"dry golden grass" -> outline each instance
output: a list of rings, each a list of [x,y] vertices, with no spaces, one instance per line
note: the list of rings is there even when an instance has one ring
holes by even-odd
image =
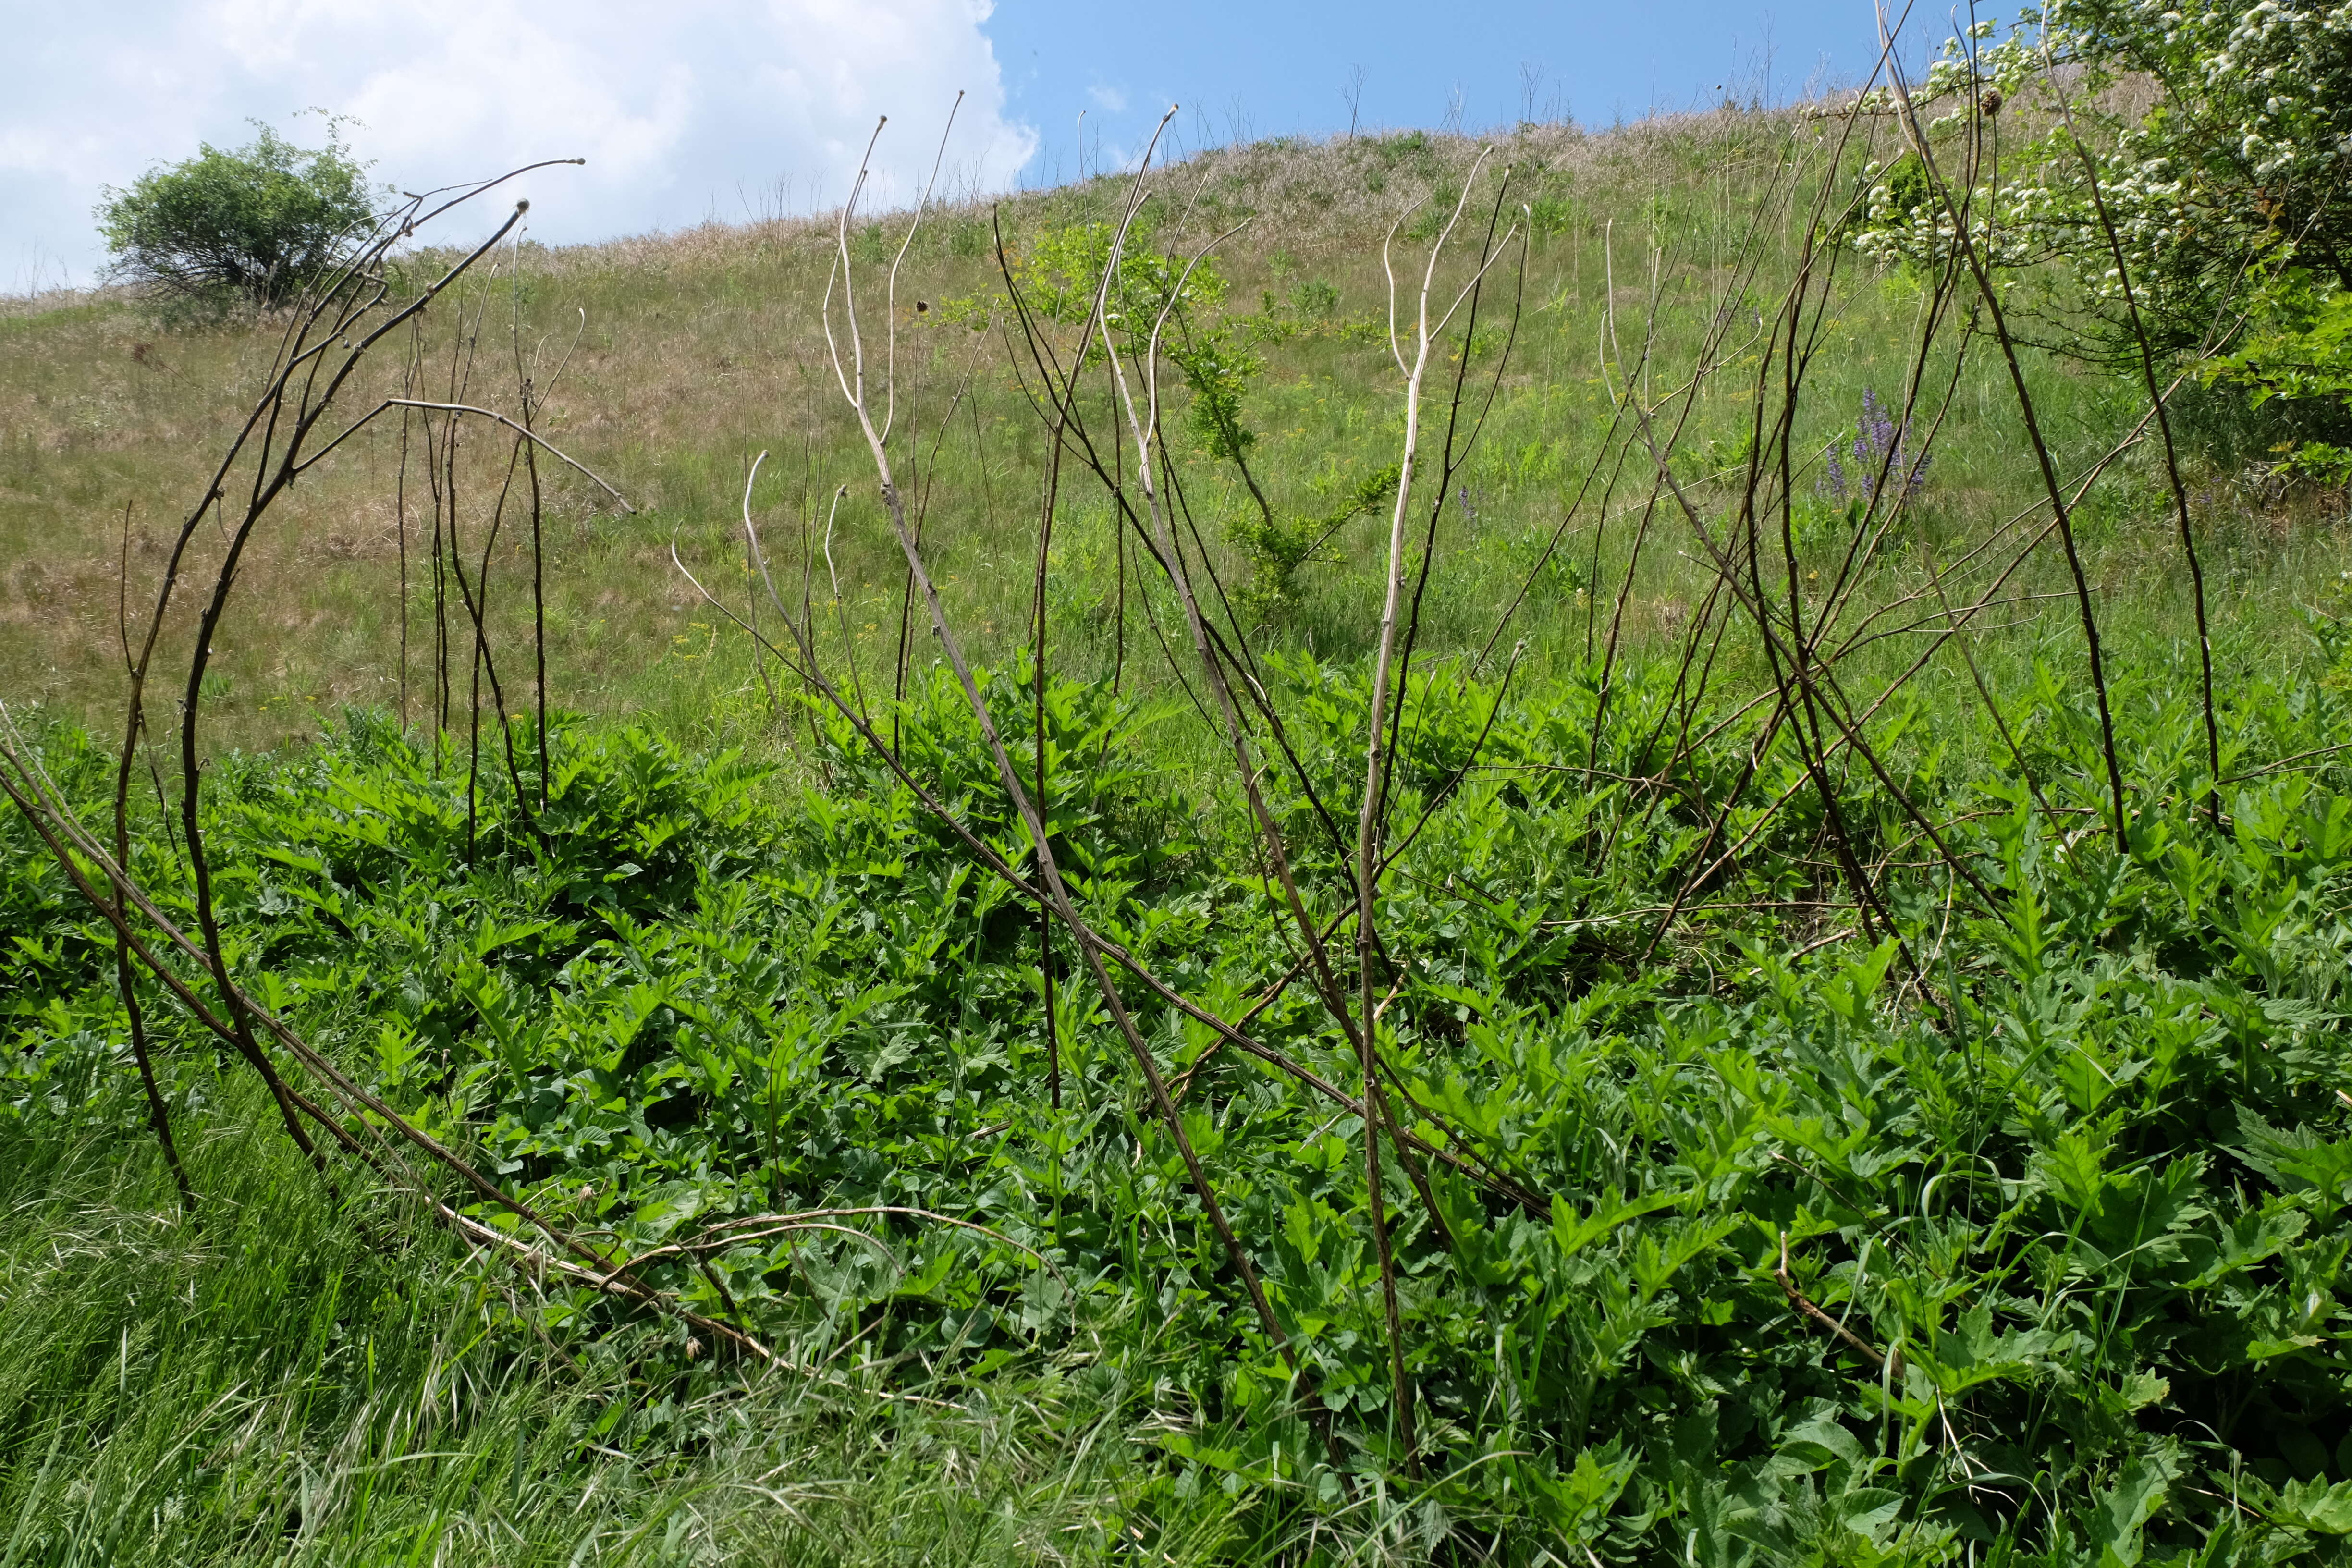
[[[344,401],[354,414],[400,388],[511,407],[519,350],[549,393],[541,432],[628,496],[637,514],[619,514],[588,481],[549,465],[545,540],[551,703],[707,732],[757,729],[764,705],[748,653],[673,571],[672,542],[717,584],[743,593],[738,506],[751,458],[768,449],[760,513],[793,585],[806,565],[822,630],[886,687],[898,644],[903,576],[827,361],[818,308],[833,257],[830,220],[719,225],[592,246],[504,251],[439,307],[414,349],[388,344]],[[1502,139],[1494,160],[1542,219],[1527,263],[1519,337],[1465,489],[1430,624],[1437,648],[1478,641],[1599,447],[1609,400],[1597,366],[1611,249],[1624,334],[1646,331],[1652,245],[1663,247],[1655,375],[1664,386],[1685,366],[1769,180],[1793,154],[1816,155],[1832,126],[1798,113],[1727,110],[1652,121],[1601,135],[1547,125]],[[269,365],[277,323],[262,320],[172,329],[120,292],[12,301],[0,320],[0,697],[110,725],[121,690],[121,605],[135,627],[153,595],[164,548]],[[1279,507],[1315,510],[1320,492],[1394,458],[1393,367],[1368,324],[1382,310],[1381,236],[1418,201],[1453,196],[1479,146],[1466,138],[1418,134],[1311,142],[1282,140],[1202,153],[1156,175],[1160,247],[1186,251],[1248,218],[1221,254],[1234,313],[1279,322],[1289,289],[1308,279],[1338,290],[1332,318],[1256,341],[1267,368],[1249,396],[1258,471]],[[219,646],[208,708],[215,743],[265,744],[313,730],[337,705],[402,700],[401,557],[408,553],[406,699],[412,721],[432,713],[436,633],[425,561],[431,525],[415,421],[404,485],[400,421],[387,416],[298,486],[255,542]],[[911,253],[899,294],[901,411],[937,570],[982,658],[999,658],[1025,627],[1043,445],[1010,342],[915,305],[995,292],[994,223],[1015,253],[1040,229],[1104,218],[1125,184],[1108,176],[987,206],[969,200],[936,209]],[[1942,436],[1929,523],[1967,532],[2034,493],[1995,380],[1976,367]],[[1815,370],[1820,441],[1849,424],[1863,386],[1898,387],[1916,288],[1853,266]],[[1065,486],[1052,596],[1064,668],[1108,670],[1117,586],[1115,546],[1098,489]],[[1369,532],[1342,533],[1340,564],[1309,568],[1317,599],[1275,636],[1345,655],[1370,623]],[[529,706],[527,531],[510,504],[488,572],[492,623],[510,707]],[[2063,440],[2088,452],[2129,421],[2128,390],[2041,366]],[[512,443],[484,426],[466,430],[456,468],[459,541],[481,551]],[[1629,637],[1670,638],[1682,622],[1690,563],[1663,555],[1626,613]],[[2173,592],[2158,527],[2120,510],[2108,553],[2157,584],[2140,607],[2158,615]],[[1242,500],[1234,480],[1198,463],[1191,499],[1228,585],[1245,570],[1222,534]],[[1580,658],[1591,601],[1537,599],[1529,614],[1538,658]],[[899,230],[877,220],[854,236],[869,334],[879,327],[878,264]],[[1127,669],[1150,686],[1157,602],[1131,582]],[[2331,572],[2336,545],[2306,528],[2263,547],[2299,573]],[[1703,398],[1693,437],[1730,436],[1740,419],[1737,387]],[[1759,293],[1780,287],[1790,225],[1769,226]],[[467,627],[452,602],[455,699],[463,710]],[[819,544],[828,497],[845,483],[828,568]],[[221,544],[207,523],[189,575],[204,581]],[[1639,511],[1640,486],[1610,499],[1612,521]]]

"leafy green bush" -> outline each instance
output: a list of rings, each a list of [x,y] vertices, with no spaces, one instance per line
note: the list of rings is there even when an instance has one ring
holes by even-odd
[[[331,267],[352,239],[366,231],[374,213],[362,166],[352,160],[331,129],[326,147],[313,150],[299,148],[257,121],[257,139],[247,147],[226,151],[205,143],[196,157],[142,174],[126,190],[109,188],[95,213],[119,278],[184,299],[240,298],[262,306],[290,297]]]
[[[1173,331],[1206,317],[1224,302],[1228,284],[1213,258],[1193,262],[1151,249],[1149,215],[1139,215],[1121,250],[1118,274],[1106,296],[1106,325],[1121,339],[1124,352],[1139,352],[1166,311]],[[1082,325],[1091,313],[1117,234],[1112,225],[1097,223],[1042,231],[1011,262],[1012,279],[1030,310],[1064,325]]]
[[[1339,487],[1331,507],[1318,515],[1289,517],[1271,510],[1239,513],[1227,529],[1251,566],[1251,577],[1242,589],[1243,606],[1255,617],[1276,616],[1294,608],[1298,599],[1297,573],[1311,561],[1334,558],[1329,542],[1340,528],[1358,516],[1379,510],[1396,492],[1401,469],[1391,464],[1351,487]]]
[[[2284,467],[2295,476],[2344,485],[2352,476],[2352,289],[2312,285],[2308,279],[2289,275],[2266,289],[2264,321],[2236,353],[2211,369],[2210,379],[2249,390],[2257,409],[2275,400],[2306,416],[2317,415],[2318,434],[2326,437],[2282,444],[2288,453]]]

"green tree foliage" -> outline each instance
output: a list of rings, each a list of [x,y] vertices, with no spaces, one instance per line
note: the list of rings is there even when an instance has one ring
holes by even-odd
[[[1228,283],[1212,258],[1191,263],[1151,248],[1150,229],[1139,217],[1120,251],[1117,274],[1105,299],[1106,322],[1126,347],[1140,351],[1166,311],[1166,334],[1177,337],[1205,326],[1207,316],[1224,303]],[[1045,231],[1010,266],[1012,279],[1031,310],[1059,324],[1076,326],[1087,322],[1101,284],[1117,233],[1109,224],[1097,223]]]
[[[237,298],[266,305],[293,294],[333,263],[346,239],[370,224],[373,211],[362,164],[352,159],[331,128],[325,148],[301,149],[257,121],[257,139],[244,149],[224,150],[205,143],[195,157],[144,174],[127,189],[108,188],[95,215],[114,260],[115,276],[179,297],[213,300]]]
[[[1253,577],[1242,591],[1245,606],[1255,616],[1269,616],[1295,607],[1299,598],[1297,573],[1313,560],[1336,558],[1328,544],[1339,529],[1356,517],[1377,510],[1394,494],[1402,474],[1399,465],[1388,465],[1338,495],[1331,510],[1319,515],[1285,517],[1268,510],[1240,515],[1227,531],[1251,561]]]
[[[1111,226],[1100,223],[1045,231],[1009,267],[1012,281],[1028,310],[1060,325],[1079,326],[1090,321],[1098,291],[1103,299],[1103,327],[1122,342],[1122,353],[1140,357],[1158,332],[1160,355],[1178,371],[1191,394],[1184,430],[1196,450],[1237,470],[1255,506],[1229,521],[1226,531],[1246,554],[1253,572],[1242,594],[1252,615],[1273,616],[1295,605],[1297,571],[1321,556],[1340,525],[1379,506],[1395,489],[1397,470],[1388,468],[1352,485],[1327,513],[1296,516],[1278,513],[1249,471],[1250,454],[1258,437],[1246,420],[1245,398],[1266,365],[1250,341],[1278,341],[1297,331],[1302,321],[1326,320],[1337,309],[1338,292],[1329,284],[1302,279],[1280,303],[1268,293],[1264,315],[1237,321],[1219,315],[1229,287],[1211,258],[1188,261],[1153,249],[1144,225],[1132,226],[1108,290],[1103,284],[1116,235]],[[1099,356],[1098,338],[1085,352]]]
[[[1252,380],[1264,370],[1264,362],[1243,346],[1229,323],[1213,318],[1226,299],[1227,282],[1210,258],[1192,262],[1154,250],[1140,225],[1131,227],[1108,290],[1102,289],[1115,234],[1111,225],[1096,224],[1046,231],[1011,267],[1013,280],[1031,310],[1055,322],[1077,327],[1088,321],[1098,291],[1103,292],[1104,327],[1121,341],[1123,353],[1140,355],[1158,331],[1162,355],[1176,366],[1193,395],[1187,425],[1195,445],[1213,458],[1243,462],[1256,436],[1244,422],[1243,401]],[[1098,355],[1099,344],[1090,342],[1087,352]]]

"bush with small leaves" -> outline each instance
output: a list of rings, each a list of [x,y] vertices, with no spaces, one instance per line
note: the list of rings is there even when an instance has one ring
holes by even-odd
[[[180,300],[215,303],[241,300],[264,306],[289,298],[332,266],[349,240],[370,226],[374,212],[362,164],[354,161],[331,129],[325,148],[301,149],[257,121],[257,139],[245,148],[226,150],[202,144],[197,156],[143,174],[126,189],[108,188],[96,214],[118,278]]]

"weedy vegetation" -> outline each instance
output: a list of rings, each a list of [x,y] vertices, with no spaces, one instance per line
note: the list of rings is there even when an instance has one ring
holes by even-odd
[[[1205,152],[992,206],[961,198],[559,253],[522,244],[520,207],[463,247],[433,248],[499,181],[384,214],[289,298],[204,321],[113,299],[5,319],[8,542],[0,826],[0,1562],[593,1563],[2332,1563],[2352,1552],[2352,1394],[2339,1286],[2352,1246],[2352,773],[2341,285],[2325,241],[2344,210],[2323,157],[2231,164],[2252,114],[2292,153],[2336,102],[2240,104],[2215,50],[2318,74],[2352,48],[2341,17],[2286,5],[2251,33],[2126,4],[2071,6],[1833,103],[1494,137],[1370,135]],[[2275,208],[2263,224],[2158,232],[2235,177]]]

